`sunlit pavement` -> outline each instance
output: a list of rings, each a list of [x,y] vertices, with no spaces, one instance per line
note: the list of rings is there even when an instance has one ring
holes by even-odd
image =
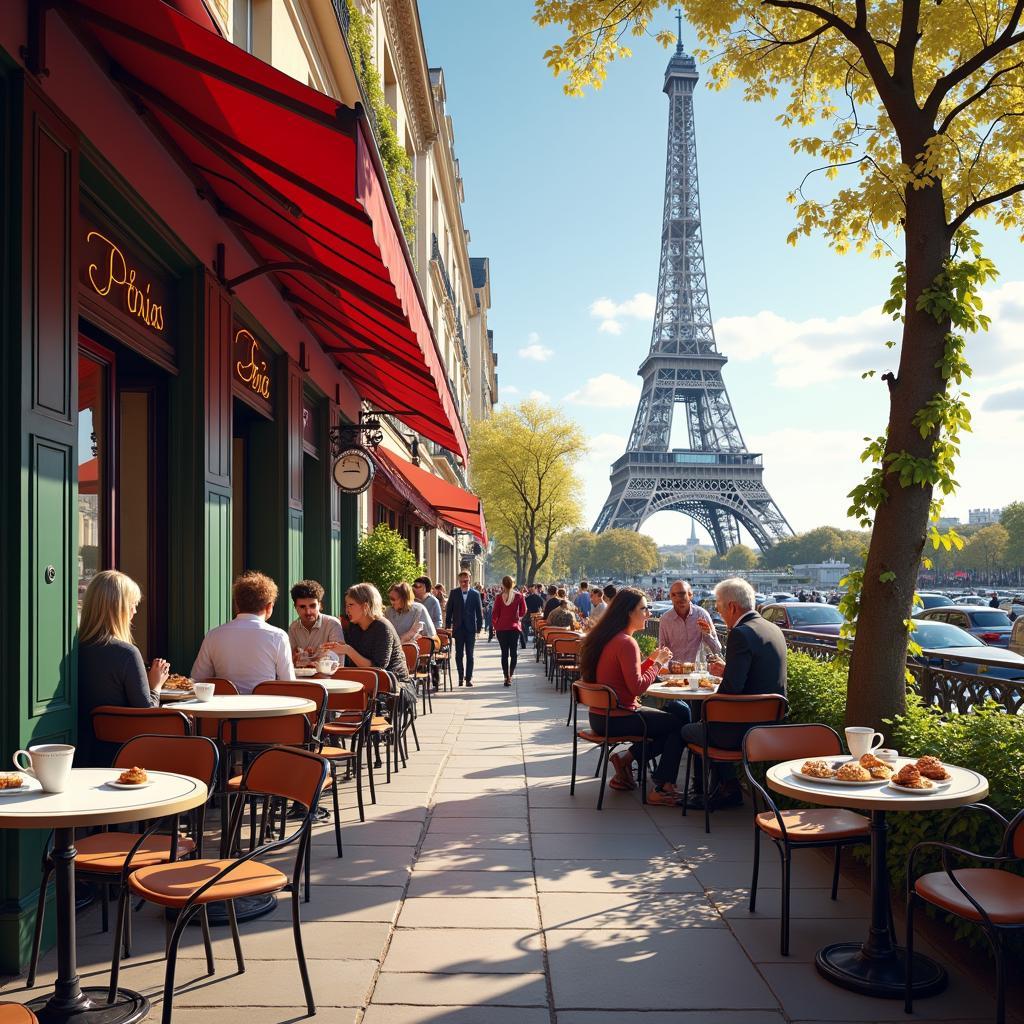
[[[837,903],[829,900],[830,864],[813,852],[795,858],[791,957],[778,954],[778,865],[766,856],[756,915],[746,909],[751,850],[750,808],[714,814],[711,836],[704,836],[702,815],[640,805],[637,794],[608,791],[603,812],[596,811],[595,753],[584,754],[577,794],[569,797],[570,733],[565,726],[567,697],[554,692],[528,649],[511,690],[501,686],[497,644],[480,642],[475,687],[435,696],[433,713],[416,722],[422,748],[388,786],[378,785],[378,802],[359,824],[352,786],[344,787],[344,859],[336,859],[332,823],[317,826],[314,843],[312,901],[302,906],[303,932],[320,1020],[374,1024],[618,1024],[633,1010],[644,1023],[775,1024],[785,1021],[907,1021],[900,1003],[859,997],[826,983],[814,972],[813,954],[824,943],[861,937],[869,911],[865,893],[845,881]],[[271,916],[241,925],[248,971],[238,975],[227,929],[215,930],[216,976],[207,978],[199,929],[190,929],[179,962],[174,1020],[275,1024],[306,1016],[291,937],[289,897],[283,896]],[[123,966],[121,984],[149,994],[159,1015],[163,976],[163,919],[149,905],[135,914],[133,955]],[[993,1019],[992,987],[952,969],[946,993],[917,1003],[916,1019],[984,1023]],[[94,909],[79,921],[79,963],[84,985],[106,984],[111,946]],[[52,985],[53,954],[45,957],[37,991],[26,992],[23,978],[3,985],[3,998],[26,1001]]]

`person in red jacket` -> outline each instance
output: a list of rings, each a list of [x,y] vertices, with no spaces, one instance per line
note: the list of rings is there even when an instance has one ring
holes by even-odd
[[[646,595],[636,588],[625,587],[620,589],[580,646],[581,680],[611,687],[615,692],[619,708],[634,712],[630,715],[611,718],[590,712],[590,727],[595,732],[613,737],[642,734],[645,726],[649,742],[645,752],[636,744],[626,753],[613,755],[611,762],[615,768],[615,775],[608,784],[617,789],[634,789],[632,762],[643,756],[661,758],[652,776],[652,786],[647,799],[650,804],[677,806],[683,798],[675,786],[683,751],[680,720],[666,711],[640,706],[638,699],[656,679],[659,670],[667,665],[672,656],[670,648],[657,648],[650,658],[642,661],[640,649],[632,634],[643,629],[650,613]]]
[[[502,590],[494,599],[492,609],[492,624],[499,641],[504,682],[504,686],[509,687],[515,672],[523,617],[526,615],[526,605],[524,596],[515,590],[515,581],[511,576],[507,575],[502,578]]]

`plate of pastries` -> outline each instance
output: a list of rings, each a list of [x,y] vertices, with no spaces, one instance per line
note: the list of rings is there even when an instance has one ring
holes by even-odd
[[[137,766],[133,766],[122,771],[116,780],[112,780],[107,784],[115,788],[126,789],[132,789],[143,788],[152,784],[154,780],[150,779],[145,769]]]
[[[193,693],[193,679],[179,674],[171,674],[163,683],[162,690],[166,692],[185,693]]]
[[[869,752],[859,759],[814,758],[806,760],[794,774],[805,780],[840,785],[873,785],[888,781],[892,773],[892,769]]]
[[[28,792],[33,788],[29,783],[25,776],[16,772],[2,772],[0,775],[0,797],[19,795]]]
[[[944,788],[952,781],[952,775],[937,757],[926,755],[913,762],[908,762],[901,766],[888,782],[889,788],[901,792],[921,793]]]

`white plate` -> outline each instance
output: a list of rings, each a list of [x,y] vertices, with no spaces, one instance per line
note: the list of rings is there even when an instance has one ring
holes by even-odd
[[[34,790],[34,789],[38,787],[34,787],[26,781],[22,786],[15,788],[8,788],[0,789],[0,797],[23,795]]]
[[[116,780],[107,781],[106,785],[118,789],[133,790],[146,788],[154,784],[155,780],[150,779],[141,783],[123,783]]]
[[[804,774],[801,770],[793,769],[792,774],[796,777],[802,780],[811,782],[843,786],[863,786],[880,785],[884,784],[887,780],[880,779],[860,780],[843,780],[833,777],[825,778]]]
[[[307,678],[315,676],[317,673],[317,669],[310,667],[305,667],[303,668],[295,668],[294,673],[297,678]]]
[[[912,788],[901,785],[890,780],[886,786],[891,790],[902,794],[921,795],[926,795],[945,788],[951,783],[949,781],[941,782],[936,782],[932,779],[932,786],[927,789]]]

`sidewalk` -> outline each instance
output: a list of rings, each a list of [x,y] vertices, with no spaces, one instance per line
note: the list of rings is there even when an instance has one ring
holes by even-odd
[[[813,968],[814,951],[827,942],[861,937],[868,914],[866,893],[846,885],[836,903],[829,900],[830,866],[814,853],[795,858],[791,957],[778,955],[778,869],[767,849],[756,915],[746,911],[751,849],[750,808],[714,814],[711,836],[704,836],[702,815],[641,806],[637,794],[608,791],[603,812],[596,812],[595,753],[584,754],[576,797],[569,797],[570,733],[565,727],[566,696],[555,694],[528,649],[512,690],[502,688],[496,643],[479,643],[475,688],[437,696],[433,713],[417,721],[422,748],[389,786],[378,785],[378,802],[359,825],[351,790],[345,790],[344,859],[336,859],[332,825],[319,825],[314,840],[312,901],[302,906],[303,934],[321,1021],[385,1024],[621,1024],[626,1012],[641,1011],[643,1024],[780,1024],[787,1021],[938,1021],[987,1024],[994,1010],[990,993],[953,968],[946,993],[917,1003],[915,1017],[904,1016],[901,1003],[862,998],[825,983]],[[175,1020],[182,1023],[275,1024],[305,1017],[291,937],[289,897],[283,896],[273,915],[241,926],[248,971],[238,976],[227,929],[214,929],[218,975],[207,979],[198,928],[179,960]],[[135,947],[122,972],[122,985],[150,994],[158,1020],[163,972],[163,925],[159,912],[148,906],[135,915]],[[98,911],[79,921],[79,963],[84,985],[105,985],[110,961],[110,937],[100,933]],[[2,986],[3,999],[30,998],[21,979]],[[40,988],[52,983],[52,954],[44,960]]]

